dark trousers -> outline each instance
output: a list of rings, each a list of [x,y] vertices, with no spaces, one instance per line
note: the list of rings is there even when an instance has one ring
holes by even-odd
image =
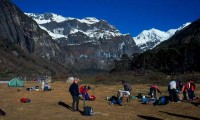
[[[156,89],[151,87],[150,90],[150,97],[153,98],[151,97],[156,98]]]
[[[170,101],[174,101],[175,102],[179,101],[176,89],[170,89],[169,91],[170,97]]]
[[[194,93],[194,91],[190,90],[188,90],[188,95],[190,100],[193,100],[195,96]]]
[[[185,91],[183,91],[183,100],[187,100],[187,92]]]
[[[72,103],[72,107],[75,111],[75,103],[76,105],[76,110],[80,109],[79,108],[79,96],[72,96],[73,102]]]

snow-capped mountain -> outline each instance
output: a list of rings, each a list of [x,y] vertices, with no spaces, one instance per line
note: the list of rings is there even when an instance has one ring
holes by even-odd
[[[39,24],[43,24],[48,23],[52,21],[54,21],[58,23],[69,20],[73,20],[75,19],[79,21],[80,22],[89,24],[93,24],[99,22],[99,20],[93,17],[87,17],[83,19],[80,19],[68,17],[63,17],[63,16],[52,13],[37,14],[33,13],[24,13],[27,15],[31,17]]]
[[[190,24],[189,22],[185,24],[184,24],[177,29],[171,29],[165,32],[166,31],[163,31],[153,28],[149,30],[145,30],[138,35],[139,36],[134,37],[134,39],[136,43],[136,45],[138,45],[141,49],[145,51],[146,50],[154,48],[154,47],[163,41],[167,40],[168,39],[172,36],[178,31],[179,31]]]
[[[81,62],[86,66],[91,66],[99,68],[105,68],[105,66],[108,66],[108,61],[112,61],[115,59],[119,59],[122,55],[123,54],[128,54],[129,56],[135,53],[141,52],[141,50],[137,47],[133,38],[130,34],[124,34],[120,33],[120,31],[112,25],[107,22],[108,21],[98,19],[93,17],[88,17],[81,19],[68,17],[64,17],[53,13],[37,14],[29,13],[25,13],[30,17],[31,17],[39,24],[40,28],[48,32],[51,37],[58,43],[73,52],[73,54],[78,62],[81,63]],[[88,62],[90,65],[86,64]],[[81,65],[78,66],[81,67]]]
[[[75,34],[79,32],[80,32],[86,35],[91,38],[95,39],[104,38],[110,38],[122,35],[115,27],[109,24],[104,20],[99,20],[93,17],[87,17],[82,19],[67,17],[63,17],[63,16],[52,13],[39,14],[29,13],[25,13],[30,17],[31,17],[39,24],[41,28],[45,30],[51,35],[53,39],[63,38],[67,38],[67,35],[71,34]],[[53,24],[54,22],[54,26],[48,27]],[[57,25],[55,25],[56,22]],[[62,27],[59,27],[60,26]]]

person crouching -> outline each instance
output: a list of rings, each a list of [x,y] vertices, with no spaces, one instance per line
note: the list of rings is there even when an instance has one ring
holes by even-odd
[[[88,93],[88,89],[89,90],[92,88],[89,86],[82,86],[82,88],[81,86],[79,90],[82,96],[85,100],[90,100],[90,97]]]
[[[153,98],[157,98],[156,94],[157,90],[161,95],[161,92],[156,84],[155,84],[151,86],[150,89],[150,97]]]

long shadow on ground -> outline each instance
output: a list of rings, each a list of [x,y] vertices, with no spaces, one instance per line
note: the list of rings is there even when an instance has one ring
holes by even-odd
[[[183,115],[172,113],[161,111],[158,112],[166,113],[166,114],[178,117],[186,118],[194,120],[200,120],[200,118],[189,116]]]
[[[60,105],[72,111],[73,111],[73,108],[67,104],[61,101],[60,102],[59,100],[58,105]]]
[[[58,105],[60,105],[72,111],[74,111],[72,107],[65,103],[61,101],[60,102],[59,100]],[[80,114],[83,115],[84,115],[84,111],[79,110],[78,112],[82,113]]]
[[[192,104],[197,107],[200,106],[200,102],[189,102]]]
[[[159,118],[154,117],[141,115],[137,115],[137,116],[146,120],[164,120]]]

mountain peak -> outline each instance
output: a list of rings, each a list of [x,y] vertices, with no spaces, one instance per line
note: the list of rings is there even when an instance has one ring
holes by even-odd
[[[94,24],[100,21],[101,20],[96,19],[98,18],[92,17],[86,17],[82,19],[75,18],[69,17],[64,17],[60,15],[53,13],[45,13],[41,14],[35,13],[24,13],[27,15],[30,17],[31,17],[39,24],[43,24],[48,23],[52,21],[54,21],[58,23],[70,20],[74,20],[75,19],[82,23],[90,24]]]
[[[150,31],[161,31],[155,28],[151,28]]]
[[[171,29],[167,31],[168,32],[162,31],[154,28],[150,28],[152,29],[142,31],[138,36],[134,37],[134,39],[136,43],[136,45],[140,46],[142,50],[143,49],[144,50],[151,49],[161,42],[168,39],[169,38],[173,35],[178,31],[181,30],[190,24],[190,22],[188,22],[184,24],[183,25],[176,29]]]
[[[142,31],[138,36],[134,37],[134,39],[137,45],[145,44],[146,43],[150,41],[155,41],[159,39],[162,40],[163,37],[165,39],[169,37],[167,33],[164,32],[154,28],[151,29]]]
[[[86,17],[82,19],[68,17],[64,17],[60,15],[58,15],[54,13],[34,14],[35,13],[25,13],[30,17],[31,17],[39,24],[41,28],[48,32],[52,37],[54,39],[66,38],[67,40],[67,36],[71,34],[75,34],[79,32],[80,34],[80,32],[93,39],[97,39],[102,38],[111,39],[109,38],[120,36],[122,35],[119,30],[117,30],[114,26],[109,24],[108,22],[104,20],[100,20],[94,17]],[[55,23],[50,23],[53,21],[55,21]],[[59,26],[65,26],[63,27],[57,27]],[[48,27],[48,28],[45,27],[49,26]]]
[[[80,22],[90,24],[94,24],[99,22],[101,20],[96,19],[98,18],[92,17],[85,17],[87,18],[79,19],[78,19]]]
[[[48,23],[52,21],[58,22],[62,22],[68,19],[69,19],[71,18],[66,18],[60,15],[58,15],[54,13],[47,13],[41,14],[35,13],[37,14],[33,13],[24,13],[28,16],[31,17],[39,24],[43,24]]]

